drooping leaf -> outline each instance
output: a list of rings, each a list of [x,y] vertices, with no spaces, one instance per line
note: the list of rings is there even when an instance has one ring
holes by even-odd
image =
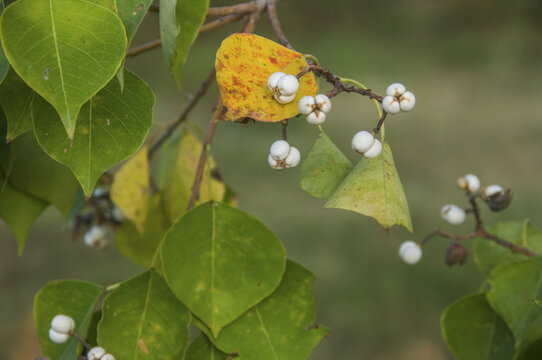
[[[77,198],[77,193],[80,187],[79,184],[71,172],[67,167],[53,160],[43,152],[32,133],[26,133],[14,140],[11,144],[10,156],[8,162],[0,165],[8,176],[8,180],[14,188],[26,194],[30,195],[55,206],[61,213],[66,221]]]
[[[143,233],[149,205],[149,188],[150,184],[149,177],[149,167],[147,147],[143,147],[142,149],[123,165],[121,169],[115,174],[113,182],[111,186],[110,195],[113,202],[121,209],[123,213],[136,227],[140,233]]]
[[[186,352],[185,356],[183,360],[227,360],[233,358],[221,352],[217,349],[214,346],[204,334],[200,333],[190,344]]]
[[[163,199],[164,207],[169,217],[171,222],[176,221],[186,210],[191,195],[193,183],[197,168],[202,147],[201,143],[193,133],[185,127],[180,135],[174,135],[164,147],[164,152],[162,156],[160,187],[163,193]],[[198,204],[211,200],[222,201],[226,193],[225,185],[221,182],[209,176],[210,171],[214,170],[216,166],[213,157],[209,156],[204,172]]]
[[[175,50],[176,46],[175,41],[180,29],[180,25],[177,21],[176,16],[176,10],[177,0],[159,0],[160,11],[159,14],[160,31],[161,41],[161,46],[164,58],[168,66],[171,68],[172,61],[175,57]]]
[[[52,158],[67,165],[73,172],[83,187],[86,196],[90,196],[97,181],[104,171],[133,154],[142,144],[150,127],[152,120],[152,109],[154,102],[154,95],[145,82],[129,71],[125,69],[125,87],[121,94],[118,79],[113,79],[110,83],[82,107],[78,120],[72,145],[62,129],[59,117],[51,106],[37,95],[33,102],[32,111],[34,131],[40,145]]]
[[[32,129],[31,108],[31,102],[34,92],[17,74],[12,68],[8,71],[4,80],[0,86],[0,104],[3,109],[7,119],[8,129],[6,138],[9,142],[27,131]]]
[[[147,268],[154,267],[158,270],[161,270],[160,258],[157,253],[162,240],[171,223],[163,208],[160,193],[152,197],[149,204],[149,209],[142,234],[136,229],[135,225],[128,221],[124,221],[117,230],[115,240],[117,247],[122,254],[135,263]]]
[[[525,348],[534,341],[542,337],[542,308],[530,300],[542,298],[542,259],[541,257],[508,264],[497,268],[489,275],[489,281],[491,285],[491,289],[487,294],[488,301],[495,310],[506,322],[514,334],[516,342],[516,348],[521,350]]]
[[[8,59],[21,78],[57,110],[69,137],[73,138],[76,127],[76,120],[81,107],[97,92],[109,82],[118,70],[126,50],[126,35],[121,20],[115,14],[103,7],[86,1],[74,0],[20,0],[7,7],[0,26],[1,39]]]
[[[87,329],[92,316],[95,305],[100,296],[105,291],[103,287],[87,282],[68,280],[50,282],[39,291],[34,300],[34,320],[43,355],[52,359],[59,360],[72,360],[76,359],[82,347],[77,339],[71,337],[65,344],[56,344],[51,341],[48,334],[53,317],[59,314],[63,314],[72,317],[75,323],[75,332],[84,339],[86,337]]]
[[[306,95],[315,95],[318,89],[314,75],[309,73],[300,78],[300,85],[295,98],[291,103],[284,105],[278,103],[274,98],[273,93],[267,86],[267,80],[272,73],[279,71],[289,74],[295,75],[303,70],[307,66],[307,62],[301,54],[265,38],[251,34],[232,34],[223,41],[217,53],[216,62],[217,80],[225,107],[227,108],[226,119],[235,120],[244,117],[248,117],[258,121],[271,122],[276,122],[291,118],[299,114],[298,105],[300,98]]]
[[[501,317],[492,309],[483,293],[469,295],[459,300],[447,308],[441,317],[441,326],[444,339],[458,360],[514,360],[515,347],[513,334]]]
[[[382,154],[373,160],[362,158],[324,205],[325,208],[335,208],[353,211],[376,219],[385,230],[394,225],[401,225],[412,233],[412,225],[407,201],[397,172],[389,145],[384,143]]]
[[[2,46],[0,42],[0,84],[4,79],[10,67],[9,62],[6,56]],[[4,0],[0,0],[0,15],[2,14],[5,8],[4,4]]]
[[[106,349],[118,359],[128,360],[141,359],[180,359],[188,345],[188,326],[190,322],[190,313],[184,305],[177,300],[161,277],[152,270],[123,283],[111,294],[105,298],[103,308],[103,316],[98,326],[98,344]]]
[[[321,130],[317,139],[301,168],[301,188],[310,195],[320,198],[326,198],[332,195],[333,193],[352,169],[351,163],[326,134]]]
[[[314,280],[314,275],[295,262],[288,261],[286,271],[279,287],[266,299],[249,310],[241,317],[223,329],[217,339],[212,339],[216,346],[223,351],[230,353],[237,352],[241,359],[252,360],[273,360],[278,359],[301,360],[307,359],[313,349],[329,331],[324,326],[314,326],[315,314],[312,284]],[[204,326],[202,331],[209,332]]]
[[[542,234],[529,220],[522,222],[501,222],[493,225],[487,228],[488,232],[514,244],[525,247],[538,254],[542,254]],[[521,261],[526,259],[525,255],[513,253],[504,247],[484,238],[475,238],[473,241],[473,249],[475,261],[482,272],[487,276],[496,268],[514,262]]]
[[[166,234],[161,251],[163,269],[167,283],[178,298],[211,329],[215,338],[223,327],[237,318],[247,310],[267,296],[279,285],[285,268],[285,251],[279,239],[263,224],[244,212],[220,203],[210,202],[199,206],[186,213]]]

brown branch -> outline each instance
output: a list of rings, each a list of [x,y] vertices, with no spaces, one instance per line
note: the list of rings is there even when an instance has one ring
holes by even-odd
[[[126,57],[131,57],[136,56],[142,53],[156,48],[161,46],[161,39],[156,39],[154,40],[146,43],[136,47],[129,49],[126,53]]]
[[[383,125],[387,115],[387,113],[386,111],[382,111],[382,115],[376,127],[376,128],[373,129],[373,136],[374,136],[379,132]]]
[[[288,120],[286,119],[281,121],[282,127],[282,136],[284,141],[287,141],[287,130]]]
[[[221,16],[242,13],[251,13],[259,11],[259,6],[256,0],[250,2],[242,3],[230,6],[218,7],[210,7],[207,12],[207,16]]]
[[[202,25],[199,30],[199,33],[201,33],[212,30],[230,23],[241,19],[245,16],[246,16],[246,13],[237,13],[239,14],[235,14],[224,16],[215,20],[209,22]]]
[[[288,48],[294,50],[293,46],[289,42],[282,30],[276,9],[276,4],[277,0],[267,0],[267,10],[271,23],[273,29],[277,37],[282,44],[283,45]]]
[[[68,334],[72,336],[76,339],[88,350],[92,349],[91,348],[91,346],[82,338],[75,332],[73,331],[69,331]]]

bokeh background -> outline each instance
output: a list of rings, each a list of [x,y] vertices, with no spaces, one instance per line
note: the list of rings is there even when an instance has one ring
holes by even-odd
[[[331,359],[453,359],[440,336],[440,315],[445,307],[463,295],[479,290],[483,279],[471,257],[464,267],[447,268],[443,260],[448,241],[436,238],[424,250],[424,257],[417,266],[408,266],[400,261],[396,251],[402,241],[421,238],[436,226],[453,230],[440,220],[439,209],[448,202],[464,204],[465,200],[455,184],[457,177],[473,171],[485,184],[496,183],[515,190],[513,205],[506,212],[495,214],[484,211],[486,223],[531,218],[535,225],[542,227],[541,146],[542,130],[542,2],[535,0],[445,0],[437,1],[415,0],[375,1],[361,0],[283,0],[277,5],[284,31],[297,50],[316,55],[324,66],[338,74],[360,80],[381,94],[390,82],[402,82],[418,96],[416,110],[387,119],[387,133],[411,210],[415,234],[394,227],[388,236],[373,219],[345,211],[320,209],[323,202],[304,193],[299,186],[299,168],[286,171],[271,171],[266,160],[270,143],[280,137],[280,125],[259,124],[246,128],[229,123],[219,124],[212,150],[225,180],[237,190],[241,209],[250,212],[272,229],[284,241],[289,257],[316,273],[315,292],[318,321],[330,327],[331,333],[311,355],[312,360]],[[80,242],[72,242],[57,210],[48,209],[35,224],[22,257],[17,257],[14,236],[3,223],[0,229],[0,360],[32,359],[40,354],[32,322],[32,299],[37,290],[51,279],[72,278],[111,284],[143,271],[121,256],[114,246],[102,252],[87,248]],[[241,28],[237,23],[201,36],[192,49],[183,76],[183,93],[178,92],[158,49],[128,60],[126,65],[149,83],[156,95],[154,132],[162,123],[173,120],[214,64],[214,55],[223,38]],[[372,103],[358,95],[343,95],[333,100],[333,108],[323,128],[354,163],[359,157],[349,149],[352,135],[362,129],[372,129],[378,120]],[[289,125],[289,139],[306,157],[318,133],[300,117]],[[215,85],[189,119],[205,130],[217,90]],[[133,44],[145,42],[159,37],[156,13],[148,15]],[[266,15],[256,28],[256,32],[275,40]],[[469,231],[471,220],[453,231]],[[211,1],[214,6],[228,5],[233,1]]]

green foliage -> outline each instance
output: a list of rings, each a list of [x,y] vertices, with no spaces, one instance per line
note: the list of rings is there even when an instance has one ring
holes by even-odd
[[[114,76],[120,66],[126,50],[126,36],[124,28],[118,16],[102,7],[85,1],[73,0],[19,0],[8,7],[4,12],[0,26],[1,40],[10,63],[25,82],[52,105],[58,112],[69,137],[73,138],[76,127],[76,120],[81,107]]]
[[[185,355],[184,360],[225,360],[229,359],[227,355],[223,353],[216,349],[206,336],[201,332],[190,344],[187,350]]]
[[[327,198],[331,196],[340,184],[352,169],[351,163],[326,134],[323,130],[320,130],[318,137],[309,154],[303,164],[301,170],[301,188],[309,194],[316,197],[323,198]]]
[[[7,58],[3,49],[3,46],[0,46],[0,83],[3,81],[10,67],[9,62]],[[0,15],[2,14],[5,8],[3,0],[0,0]]]
[[[211,329],[213,336],[217,337],[221,329],[271,293],[279,284],[283,275],[286,261],[284,248],[278,239],[262,223],[245,213],[223,204],[214,202],[209,202],[195,208],[184,215],[167,233],[161,251],[163,269],[166,280],[175,295],[200,319]]]
[[[95,305],[104,289],[101,287],[92,283],[68,280],[50,282],[39,291],[34,300],[34,320],[43,355],[56,360],[74,360],[80,352],[82,347],[78,341],[72,337],[65,344],[56,344],[50,341],[48,334],[53,317],[59,314],[70,316],[75,321],[75,330],[83,339],[86,335],[88,326],[92,316]]]
[[[118,80],[114,79],[88,102],[83,106],[79,115],[72,144],[63,130],[57,113],[43,98],[35,97],[32,108],[34,131],[40,145],[52,158],[70,167],[83,188],[86,196],[90,196],[98,179],[104,171],[130,156],[140,147],[146,136],[152,121],[152,109],[154,102],[154,97],[152,92],[145,82],[129,71],[125,69],[125,84],[122,94]]]
[[[11,67],[0,86],[0,104],[3,109],[7,119],[7,134],[5,137],[9,142],[18,136],[32,129],[31,106],[31,102],[33,98],[34,92],[16,73]]]
[[[123,283],[111,294],[106,297],[103,307],[103,316],[98,326],[98,344],[120,359],[181,359],[188,345],[188,325],[190,321],[190,314],[186,307],[177,300],[161,277],[152,270]]]
[[[514,360],[515,347],[513,334],[501,317],[492,309],[487,300],[484,293],[469,295],[459,300],[446,309],[442,316],[441,322],[443,337],[458,360],[478,360],[482,359],[501,360]]]

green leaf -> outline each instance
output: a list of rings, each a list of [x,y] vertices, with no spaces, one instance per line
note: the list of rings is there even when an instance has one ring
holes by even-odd
[[[295,262],[288,261],[286,271],[280,285],[273,294],[260,303],[256,305],[237,320],[223,329],[218,338],[212,340],[219,349],[228,353],[238,352],[242,360],[273,360],[278,359],[301,360],[307,359],[312,350],[329,331],[324,326],[314,326],[315,312],[312,286],[314,279],[314,275]],[[203,331],[209,331],[204,326]]]
[[[177,300],[161,277],[152,270],[123,283],[111,294],[104,299],[103,316],[98,326],[98,344],[106,349],[118,359],[128,360],[133,359],[181,359],[188,345],[188,326],[190,322],[190,314],[186,307]]]
[[[92,283],[69,280],[64,280],[60,281],[53,281],[44,286],[37,294],[34,300],[34,320],[43,355],[52,359],[59,360],[75,360],[82,347],[76,339],[72,337],[64,344],[55,344],[49,338],[48,334],[53,317],[59,314],[63,314],[72,317],[75,323],[75,332],[84,339],[86,337],[87,329],[92,316],[95,305],[104,290],[102,287]]]
[[[186,210],[189,201],[202,147],[202,143],[198,139],[191,131],[184,127],[180,135],[176,134],[165,143],[161,166],[160,188],[164,195],[163,198],[165,209],[172,222],[176,221]],[[225,185],[221,182],[209,176],[210,171],[216,167],[213,157],[209,156],[203,176],[198,204],[211,200],[219,201],[223,200],[226,192]]]
[[[15,139],[11,144],[10,156],[8,164],[1,164],[5,174],[8,174],[8,180],[12,186],[18,190],[55,206],[62,214],[65,220],[67,220],[73,207],[80,187],[76,179],[67,167],[53,160],[43,152],[32,133],[27,133]]]
[[[352,169],[351,163],[326,134],[321,130],[315,143],[301,168],[301,188],[310,195],[320,198],[326,198],[332,195],[333,193]]]
[[[183,360],[226,360],[232,358],[216,349],[206,336],[201,332],[190,344],[186,352],[185,356]]]
[[[157,263],[160,259],[157,253],[165,233],[169,228],[171,224],[162,206],[161,196],[158,194],[151,198],[149,205],[149,211],[145,222],[143,234],[139,233],[134,224],[127,220],[122,223],[117,230],[115,241],[120,252],[129,259],[135,263],[148,268],[153,267],[160,268],[160,263]]]
[[[412,225],[407,201],[397,172],[389,145],[384,143],[382,154],[373,160],[362,158],[325,204],[323,208],[335,208],[353,211],[376,219],[386,231],[394,225],[401,225],[412,233]]]
[[[489,277],[489,281],[491,285],[491,289],[487,294],[488,301],[495,310],[506,322],[513,332],[516,340],[516,349],[523,349],[542,336],[542,308],[530,300],[542,298],[542,258],[535,258],[506,265],[499,267],[492,272]]]
[[[86,196],[90,196],[98,179],[106,170],[135,153],[144,141],[152,121],[152,109],[154,102],[154,96],[151,90],[145,82],[129,71],[125,69],[125,88],[121,94],[118,79],[113,79],[110,83],[82,107],[72,145],[63,130],[58,116],[52,107],[39,97],[35,97],[32,108],[34,131],[41,147],[54,159],[69,166],[83,187]]]
[[[284,248],[279,239],[263,224],[244,212],[220,203],[210,202],[199,206],[186,213],[167,233],[161,250],[162,265],[166,280],[175,295],[199,318],[208,326],[216,338],[222,328],[267,296],[279,285],[284,272],[286,260]]]
[[[31,108],[31,102],[34,92],[16,73],[11,67],[0,87],[0,103],[7,118],[8,129],[6,138],[9,142],[18,136],[32,129]]]
[[[207,10],[209,6],[209,0],[160,0],[160,23],[162,42],[162,47],[165,59],[179,87],[180,85],[180,76],[182,68],[185,62],[190,48],[197,36],[200,28],[206,18]]]
[[[488,227],[487,231],[491,234],[495,235],[512,243],[525,247],[538,254],[542,254],[542,233],[528,220],[521,222],[501,222]],[[511,263],[521,261],[526,259],[525,255],[513,253],[506,248],[484,238],[474,238],[473,245],[474,258],[481,271],[487,276],[496,268]]]
[[[441,317],[441,325],[443,336],[450,349],[458,360],[513,360],[515,351],[513,334],[501,317],[491,308],[484,293],[469,295],[459,300],[447,308]]]
[[[0,42],[0,84],[4,79],[10,67],[9,62],[5,54],[2,44]],[[5,8],[3,0],[0,0],[0,15],[2,14]]]
[[[123,0],[121,1],[116,1],[117,12],[123,23],[125,28],[128,41],[128,45],[131,42],[138,28],[146,14],[153,0]]]
[[[8,59],[21,78],[57,110],[69,137],[73,138],[80,109],[90,98],[112,79],[119,68],[125,54],[127,43],[125,31],[120,18],[104,7],[80,0],[20,0],[7,7],[0,23],[1,39]]]

